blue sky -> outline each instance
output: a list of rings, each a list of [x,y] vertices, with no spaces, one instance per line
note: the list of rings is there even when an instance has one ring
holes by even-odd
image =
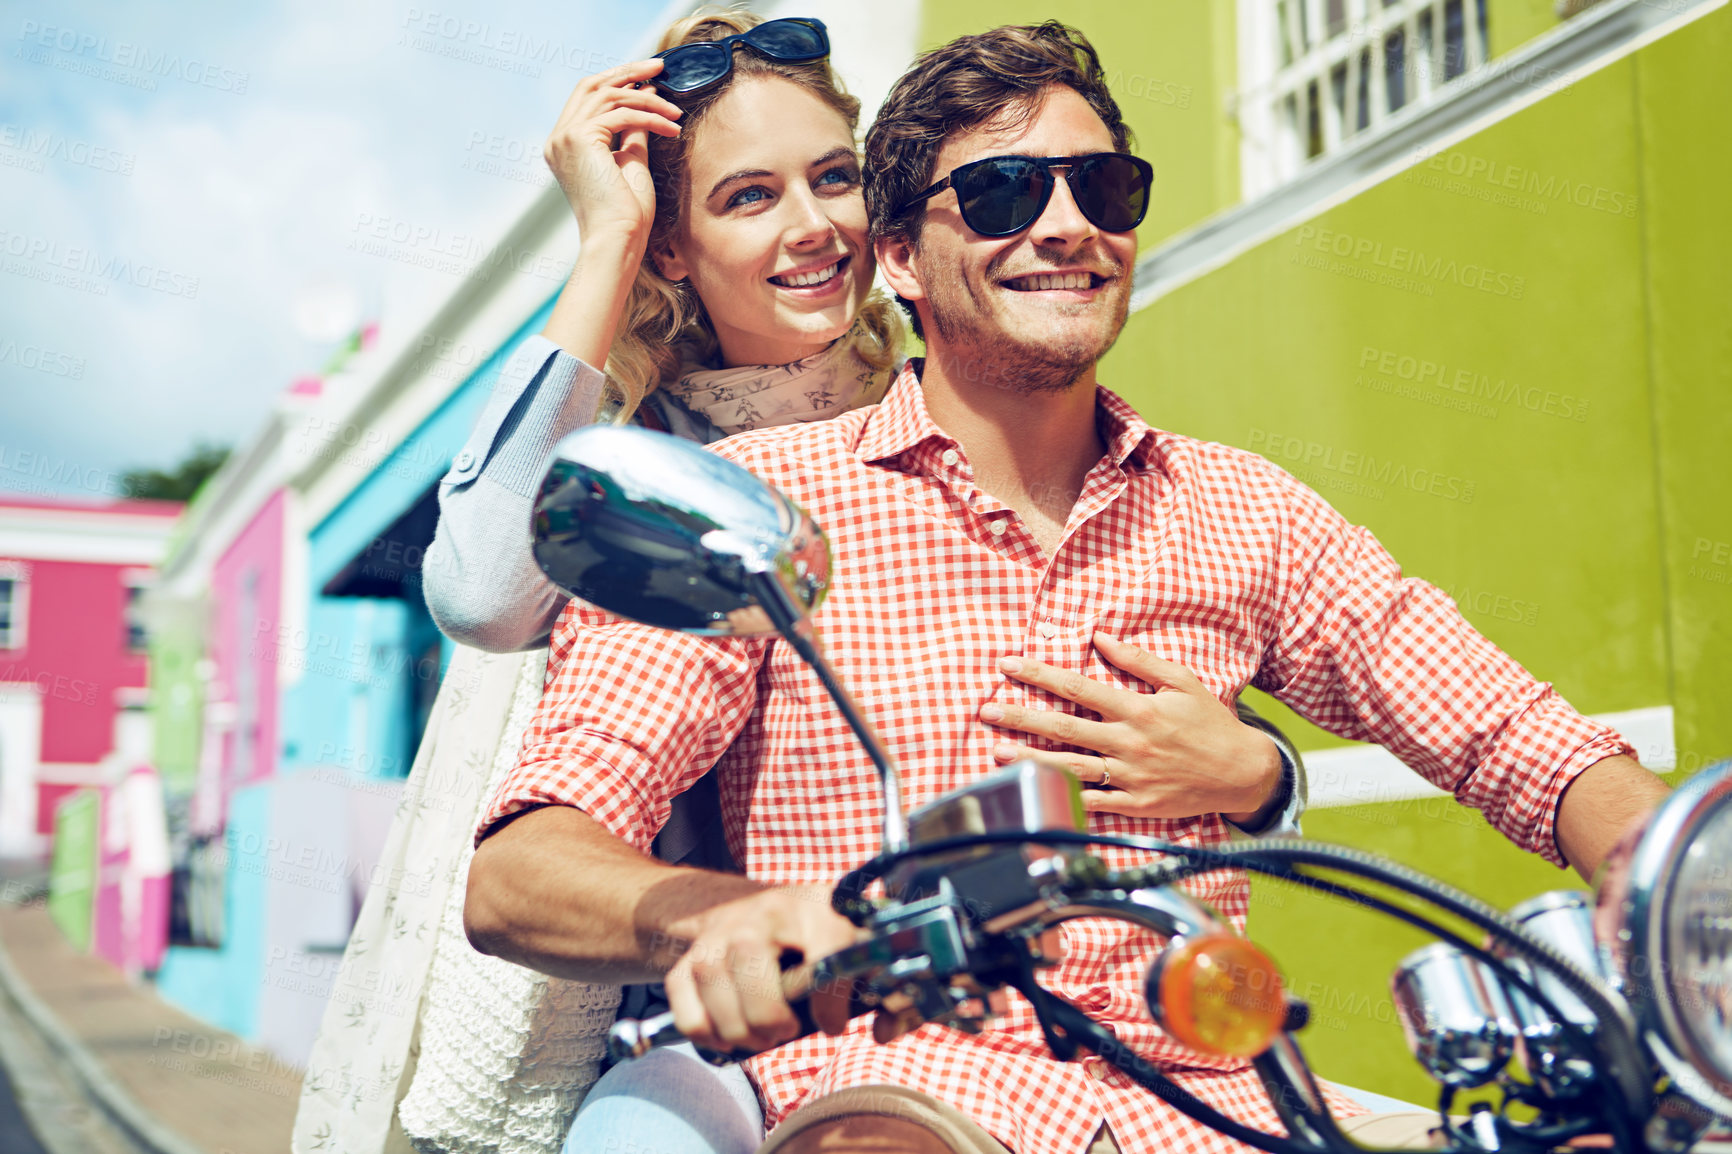
[[[570,89],[586,72],[631,57],[670,14],[666,0],[355,2],[140,5],[0,1],[0,489],[113,492],[115,475],[128,467],[172,465],[199,439],[228,444],[247,438],[291,379],[315,371],[357,320],[417,316],[457,284],[457,273],[353,250],[350,241],[378,227],[417,239],[399,252],[464,254],[492,243],[548,179],[538,151]]]

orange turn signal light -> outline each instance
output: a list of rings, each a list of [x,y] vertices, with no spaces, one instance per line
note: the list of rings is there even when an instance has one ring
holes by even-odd
[[[1279,972],[1272,960],[1255,945],[1235,935],[1223,932],[1200,935],[1191,939],[1174,939],[1152,964],[1146,977],[1145,994],[1157,1021],[1170,1036],[1193,1048],[1210,1054],[1247,1058],[1260,1054],[1270,1046],[1286,1020],[1285,999]]]

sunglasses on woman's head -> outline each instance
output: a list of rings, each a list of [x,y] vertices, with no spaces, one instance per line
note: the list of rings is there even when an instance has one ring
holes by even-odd
[[[1006,237],[1026,229],[1039,219],[1051,199],[1057,169],[1062,170],[1071,195],[1085,219],[1106,232],[1126,232],[1140,224],[1146,214],[1153,177],[1152,167],[1143,159],[1119,152],[1067,157],[996,156],[962,165],[941,180],[898,207],[898,214],[950,187],[955,190],[963,221],[975,232],[988,237]]]
[[[664,61],[663,71],[653,79],[653,83],[671,93],[687,95],[712,87],[732,73],[734,47],[739,44],[750,48],[766,58],[786,63],[809,63],[827,58],[830,50],[825,25],[815,18],[782,18],[762,23],[742,33],[732,34],[716,40],[684,44],[658,53],[656,58]]]

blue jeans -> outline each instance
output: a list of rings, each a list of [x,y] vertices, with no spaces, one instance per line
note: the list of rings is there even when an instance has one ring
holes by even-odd
[[[688,1043],[652,1051],[641,1058],[615,1064],[591,1089],[573,1123],[564,1147],[564,1154],[752,1154],[763,1141],[762,1112],[755,1093],[738,1065],[718,1068],[701,1061]]]

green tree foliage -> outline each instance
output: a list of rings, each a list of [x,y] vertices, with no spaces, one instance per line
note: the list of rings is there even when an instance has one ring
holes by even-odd
[[[129,470],[123,476],[124,491],[127,497],[179,501],[189,501],[206,479],[220,468],[229,454],[229,448],[199,441],[183,460],[167,471],[146,468]]]

